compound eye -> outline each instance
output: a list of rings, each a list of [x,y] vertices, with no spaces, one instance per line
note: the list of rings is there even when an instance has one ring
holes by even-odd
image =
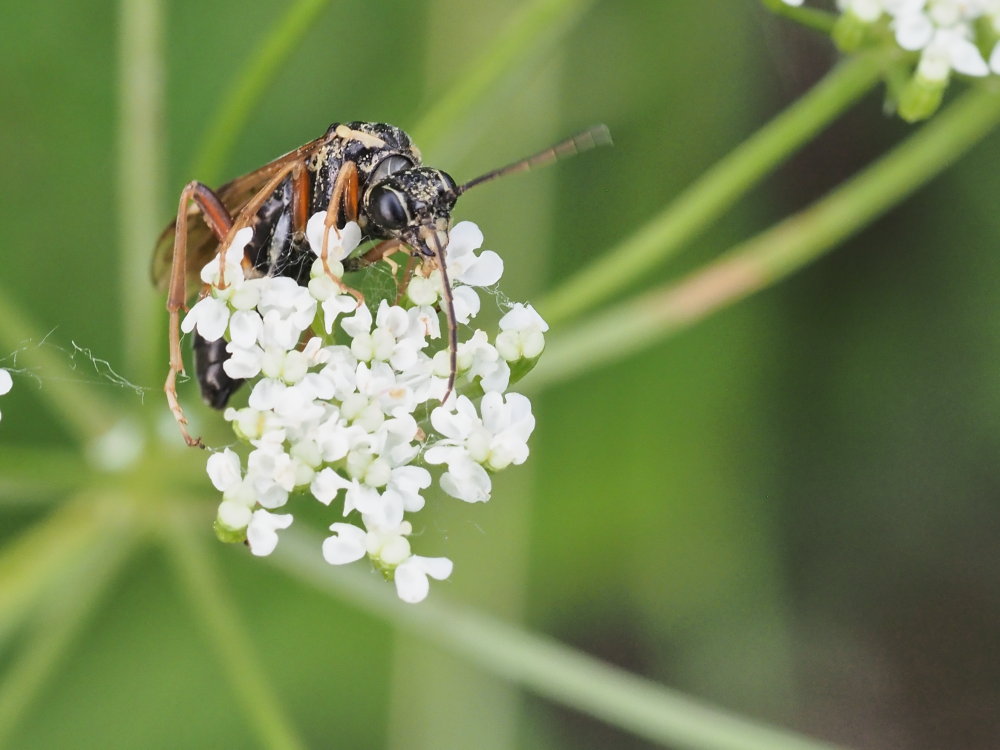
[[[380,182],[389,176],[398,172],[412,167],[413,163],[408,159],[399,155],[391,155],[379,162],[369,179],[371,184]]]
[[[374,186],[369,198],[369,215],[374,222],[385,229],[398,229],[404,227],[408,222],[408,215],[398,193],[390,188],[382,186]]]

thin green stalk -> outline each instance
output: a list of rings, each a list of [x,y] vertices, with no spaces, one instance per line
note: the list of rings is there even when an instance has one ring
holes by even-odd
[[[164,542],[171,555],[179,576],[215,644],[215,650],[230,680],[231,685],[241,703],[250,724],[255,725],[264,742],[269,748],[291,749],[306,748],[305,744],[298,736],[291,722],[282,710],[278,697],[271,688],[265,675],[252,655],[256,651],[248,635],[240,626],[236,608],[219,578],[215,567],[205,549],[197,540],[197,535],[179,514],[172,518],[174,528],[164,535]]]
[[[555,289],[537,306],[550,324],[559,324],[595,306],[665,261],[685,242],[716,219],[744,193],[876,84],[885,60],[876,54],[854,56],[844,60],[813,88],[700,178],[662,212],[625,240]]]
[[[791,6],[782,0],[763,0],[764,5],[772,12],[778,15],[784,16],[802,25],[827,34],[831,34],[837,16],[827,11],[803,6]]]
[[[125,369],[128,373],[141,373],[141,379],[145,380],[153,361],[165,361],[165,357],[155,358],[152,354],[161,341],[150,334],[157,309],[162,311],[162,301],[153,293],[149,278],[149,264],[158,225],[162,222],[161,190],[164,174],[163,163],[164,143],[162,110],[164,82],[162,36],[162,9],[160,0],[123,0],[120,4],[119,42],[118,203],[119,264],[122,299]]]
[[[1000,91],[985,86],[964,95],[899,146],[816,203],[761,234],[733,248],[722,257],[678,281],[623,303],[586,321],[564,335],[555,336],[530,381],[530,387],[548,386],[600,363],[615,360],[689,326],[713,312],[774,283],[832,249],[945,169],[1000,123]]]
[[[266,89],[283,65],[330,0],[300,0],[294,3],[252,56],[243,73],[234,84],[211,120],[190,173],[200,180],[209,184],[217,183],[236,138]]]
[[[82,381],[80,374],[69,366],[70,354],[44,344],[45,336],[23,315],[22,310],[11,304],[9,295],[0,287],[0,352],[17,351],[16,369],[14,368],[15,388],[19,382],[30,388],[31,379],[28,375],[19,377],[16,371],[23,370],[38,378],[41,386],[37,390],[38,397],[48,405],[50,411],[79,442],[87,443],[103,434],[113,423],[116,417],[109,404]],[[12,368],[10,361],[4,363],[5,367]]]
[[[44,686],[52,679],[68,649],[96,609],[102,595],[132,548],[134,541],[123,524],[116,524],[112,530],[105,527],[103,535],[73,560],[73,564],[62,570],[58,588],[52,592],[45,607],[31,629],[30,638],[25,648],[19,651],[5,673],[0,688],[0,746],[5,746],[11,733]]]
[[[84,486],[93,479],[93,468],[86,463],[78,452],[72,452],[55,447],[26,447],[6,444],[0,454],[0,508],[9,508],[19,505],[33,504],[46,500],[61,502],[65,494]]]
[[[46,517],[10,541],[0,552],[0,647],[4,644],[11,633],[29,614],[48,590],[59,581],[67,570],[73,567],[77,559],[98,543],[99,538],[108,534],[108,527],[114,520],[106,505],[85,496],[80,496],[56,509]]]
[[[330,568],[319,555],[320,538],[290,529],[282,533],[282,540],[269,560],[297,578],[383,618],[492,673],[547,698],[592,715],[649,740],[666,745],[717,750],[832,750],[832,745],[750,720],[711,706],[610,665],[549,639],[517,628],[468,609],[443,603],[437,593],[417,606],[402,604],[385,584],[363,570]]]
[[[592,4],[593,0],[535,0],[522,8],[505,29],[495,36],[488,47],[474,61],[465,61],[455,68],[461,71],[459,76],[442,96],[437,99],[411,132],[415,142],[426,152],[432,150],[449,131],[449,127],[475,107],[494,87],[498,81],[509,76],[524,61],[546,44],[550,44],[571,28]]]

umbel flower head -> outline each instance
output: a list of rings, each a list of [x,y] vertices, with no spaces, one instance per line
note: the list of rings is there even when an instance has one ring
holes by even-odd
[[[1000,73],[1000,0],[836,0],[841,14],[833,27],[833,38],[844,51],[852,51],[869,44],[892,44],[911,55],[911,73],[908,81],[897,94],[899,114],[906,120],[915,121],[929,117],[939,106],[948,83],[953,74],[979,78]],[[782,0],[786,5],[801,6],[804,0]]]
[[[341,261],[355,250],[362,234],[354,222],[328,236],[327,259],[316,258],[306,287],[287,277],[247,278],[240,264],[251,230],[238,231],[230,246],[203,269],[201,277],[211,290],[188,313],[181,326],[211,341],[225,337],[230,358],[223,365],[228,376],[252,381],[246,407],[226,409],[224,416],[246,448],[244,456],[229,447],[208,457],[207,473],[222,498],[214,528],[222,541],[246,541],[254,555],[270,555],[302,503],[317,502],[331,509],[329,535],[318,552],[333,566],[366,558],[394,584],[401,600],[417,603],[429,593],[429,579],[448,579],[453,563],[445,557],[423,557],[411,551],[412,517],[426,505],[424,493],[436,485],[452,497],[472,503],[490,499],[493,473],[526,461],[534,419],[528,398],[507,389],[533,366],[544,349],[545,322],[530,305],[510,305],[493,336],[474,326],[482,305],[479,290],[497,283],[504,269],[498,254],[480,249],[484,238],[476,225],[465,221],[452,228],[447,252],[456,316],[461,325],[454,392],[447,394],[451,362],[438,308],[442,280],[433,267],[400,282],[407,285],[370,307],[346,292]],[[306,236],[315,253],[322,246],[325,211],[311,217]]]

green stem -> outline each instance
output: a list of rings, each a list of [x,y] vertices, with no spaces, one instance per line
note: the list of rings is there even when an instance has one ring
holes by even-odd
[[[20,505],[28,506],[48,501],[61,503],[65,495],[95,481],[93,468],[83,460],[79,452],[72,452],[55,447],[26,447],[6,444],[0,454],[0,508],[10,508]]]
[[[786,17],[804,26],[827,34],[831,34],[837,16],[832,13],[815,8],[791,6],[781,0],[763,0],[764,5],[773,13]]]
[[[738,148],[707,172],[661,213],[624,241],[561,285],[537,306],[550,324],[557,325],[593,307],[669,258],[683,243],[718,217],[747,190],[805,143],[877,82],[884,62],[880,55],[857,55],[840,63],[819,83]]]
[[[174,514],[172,526],[164,536],[164,541],[171,554],[180,579],[186,586],[191,602],[197,607],[210,637],[214,640],[216,653],[229,676],[231,685],[241,703],[249,722],[254,725],[268,747],[294,749],[305,748],[305,743],[299,739],[291,723],[282,711],[278,697],[270,687],[254,656],[256,650],[246,632],[240,627],[235,605],[229,597],[204,546],[198,543],[196,530],[179,514]]]
[[[209,125],[190,173],[200,180],[209,184],[217,183],[237,135],[247,120],[267,86],[272,82],[284,62],[297,47],[329,0],[298,0],[254,52],[243,73],[231,88]]]
[[[737,245],[717,260],[679,280],[608,310],[552,341],[530,381],[532,387],[551,385],[598,363],[617,359],[689,326],[717,310],[778,281],[828,251],[900,201],[951,164],[986,135],[1000,122],[1000,91],[984,87],[963,96],[899,146],[816,203],[752,239]]]
[[[494,36],[489,47],[476,59],[456,66],[461,73],[412,130],[413,139],[425,153],[433,149],[458,119],[467,113],[492,90],[498,81],[508,76],[540,48],[555,41],[563,33],[569,30],[591,5],[594,0],[536,0],[523,7],[503,31]]]
[[[93,502],[93,498],[82,495],[61,506],[7,544],[0,554],[0,646],[4,643],[16,626],[25,619],[45,593],[61,579],[66,570],[73,568],[76,560],[97,544],[102,536],[109,534],[108,525],[118,527],[114,520],[116,515],[105,503]]]
[[[830,750],[833,746],[723,711],[576,651],[551,639],[541,637],[462,607],[445,605],[433,591],[431,599],[416,606],[399,603],[390,587],[361,570],[332,568],[320,558],[320,538],[290,529],[284,532],[276,553],[269,559],[295,577],[380,616],[495,675],[511,681],[545,697],[594,716],[657,743],[715,750]]]
[[[120,4],[119,47],[118,205],[119,263],[122,298],[125,370],[130,373],[141,373],[141,381],[152,375],[149,369],[154,361],[165,361],[165,355],[157,359],[152,355],[160,343],[159,337],[151,336],[157,311],[162,312],[162,303],[150,287],[149,264],[158,225],[162,220],[161,188],[164,174],[163,164],[164,142],[162,109],[164,82],[162,40],[162,8],[159,0],[123,0]]]
[[[0,745],[5,746],[12,731],[45,684],[55,675],[65,653],[97,607],[103,594],[132,547],[133,540],[124,524],[116,524],[111,528],[105,527],[103,535],[79,555],[75,556],[72,564],[62,570],[58,587],[51,593],[46,606],[31,629],[31,635],[26,647],[18,651],[0,686]]]

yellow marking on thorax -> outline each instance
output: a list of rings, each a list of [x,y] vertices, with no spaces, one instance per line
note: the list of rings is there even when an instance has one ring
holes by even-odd
[[[356,140],[360,142],[367,148],[378,148],[385,147],[386,143],[381,139],[377,137],[359,130],[354,130],[342,124],[335,129],[335,134],[342,139],[347,140]]]

